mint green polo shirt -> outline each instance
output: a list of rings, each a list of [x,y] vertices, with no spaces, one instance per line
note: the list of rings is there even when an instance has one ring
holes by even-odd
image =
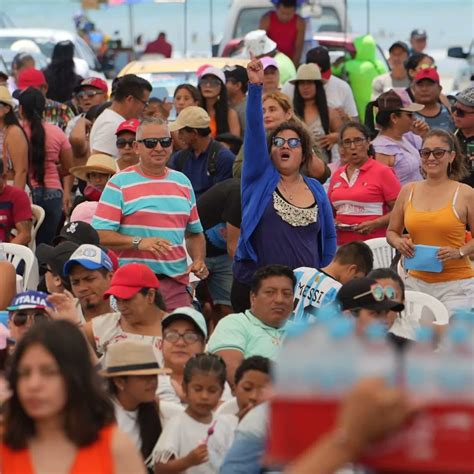
[[[208,344],[208,351],[212,353],[222,350],[237,350],[243,353],[244,358],[246,358],[257,355],[266,357],[272,360],[275,360],[282,344],[286,331],[286,325],[280,328],[275,328],[267,325],[254,316],[249,309],[243,313],[235,313],[227,316],[220,320],[210,338]]]

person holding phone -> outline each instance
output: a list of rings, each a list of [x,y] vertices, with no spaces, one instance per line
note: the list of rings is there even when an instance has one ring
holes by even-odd
[[[466,228],[474,229],[474,190],[467,185],[458,182],[467,173],[458,142],[452,133],[439,129],[434,129],[427,134],[420,150],[422,169],[426,177],[424,181],[406,184],[402,189],[391,214],[387,235],[388,242],[405,257],[414,257],[417,244],[438,247],[437,257],[443,266],[441,272],[431,272],[412,269],[409,273],[405,283],[408,290],[418,291],[432,295],[442,302],[451,311],[457,308],[474,307],[474,270],[469,259],[474,253],[474,241],[466,242]],[[408,231],[409,237],[403,234],[404,227]]]
[[[374,152],[370,144],[370,132],[366,127],[357,122],[348,122],[342,128],[339,135],[339,139],[341,155],[346,164],[338,169],[332,176],[328,191],[328,196],[334,209],[337,233],[337,244],[341,245],[354,241],[366,240],[379,237],[384,237],[389,220],[391,211],[401,188],[400,183],[393,169],[373,158]]]

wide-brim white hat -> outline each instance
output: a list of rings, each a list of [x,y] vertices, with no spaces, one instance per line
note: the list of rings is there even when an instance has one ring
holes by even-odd
[[[248,33],[245,37],[244,42],[247,52],[252,54],[256,57],[264,56],[274,51],[277,47],[277,43],[269,38],[265,30],[255,30]]]

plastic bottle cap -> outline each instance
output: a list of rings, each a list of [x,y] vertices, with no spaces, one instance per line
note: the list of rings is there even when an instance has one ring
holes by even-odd
[[[451,327],[450,326],[448,334],[449,340],[453,342],[453,343],[460,344],[465,343],[469,338],[469,334],[464,327],[456,325],[455,325]]]
[[[336,318],[328,322],[328,328],[330,336],[335,339],[339,339],[347,336],[353,333],[355,324],[351,319],[344,317],[339,317],[341,318]]]
[[[459,308],[454,311],[454,316],[453,314],[452,322],[456,322],[460,321],[467,322],[474,324],[474,312],[472,309],[466,308]]]
[[[433,332],[432,328],[425,326],[423,326],[416,329],[416,340],[419,342],[431,342],[433,339]]]
[[[294,322],[296,323],[288,324],[286,332],[286,337],[289,338],[297,337],[306,332],[308,329],[310,325],[306,322]]]
[[[385,339],[387,335],[387,329],[385,325],[375,322],[376,323],[372,323],[365,328],[365,334],[368,339],[371,340]]]

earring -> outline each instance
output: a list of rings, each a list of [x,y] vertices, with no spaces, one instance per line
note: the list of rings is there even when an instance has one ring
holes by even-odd
[[[452,162],[449,162],[448,167],[448,176],[450,176],[452,172]]]

